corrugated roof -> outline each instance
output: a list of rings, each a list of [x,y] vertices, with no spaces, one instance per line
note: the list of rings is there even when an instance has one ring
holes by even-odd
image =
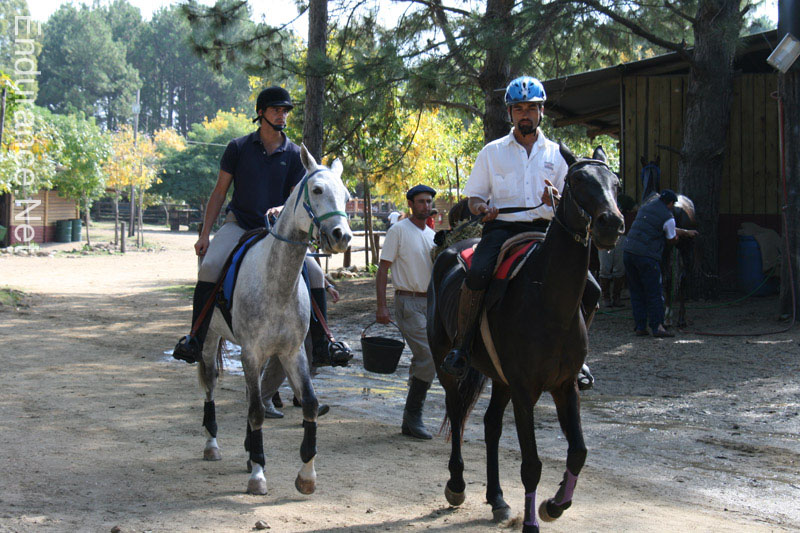
[[[632,76],[651,76],[688,74],[689,64],[678,52],[673,52],[641,60],[543,81],[547,94],[547,115],[555,118],[555,127],[571,124],[584,124],[592,136],[603,133],[619,136],[620,123],[621,90],[622,78]],[[743,37],[733,67],[740,72],[768,72],[773,70],[766,62],[767,57],[777,43],[777,29]]]

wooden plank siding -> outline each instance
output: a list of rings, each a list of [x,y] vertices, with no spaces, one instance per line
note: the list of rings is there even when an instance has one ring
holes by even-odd
[[[60,220],[79,218],[79,208],[75,201],[61,197],[56,191],[43,191],[30,196],[30,200],[41,202],[28,212],[29,222],[34,231],[33,242],[43,243],[51,241],[55,234],[55,223]],[[8,194],[10,207],[8,220],[1,223],[9,228],[8,235],[8,244],[15,244],[21,242],[15,234],[18,226],[24,225],[24,218],[17,219],[31,204],[26,203],[19,205],[15,204],[18,199]]]
[[[777,86],[777,77],[772,74],[741,74],[735,78],[727,145],[724,157],[720,201],[720,215],[779,215],[781,198],[779,168],[777,103],[773,96]],[[621,167],[624,173],[624,192],[639,202],[642,190],[640,180],[641,156],[651,160],[657,155],[661,156],[661,188],[672,188],[680,193],[677,179],[679,155],[655,145],[661,145],[681,149],[687,84],[686,76],[671,76],[653,77],[631,76],[623,79],[623,117],[625,130],[622,142]]]

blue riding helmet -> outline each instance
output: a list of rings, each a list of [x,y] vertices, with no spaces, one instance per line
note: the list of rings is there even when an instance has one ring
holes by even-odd
[[[542,84],[538,79],[528,76],[523,76],[517,78],[510,82],[505,93],[505,102],[507,106],[523,102],[529,102],[542,103],[546,101],[546,95],[545,90]]]

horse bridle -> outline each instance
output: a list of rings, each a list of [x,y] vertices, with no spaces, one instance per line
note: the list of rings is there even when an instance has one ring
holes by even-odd
[[[307,236],[305,241],[299,241],[290,239],[282,236],[273,230],[267,217],[265,217],[266,225],[269,234],[273,236],[277,239],[292,244],[307,246],[310,244],[314,245],[313,238],[313,231],[316,226],[319,235],[321,231],[321,222],[334,216],[341,216],[348,218],[347,213],[342,211],[331,211],[322,215],[317,216],[310,204],[310,198],[308,190],[308,181],[315,175],[324,171],[330,171],[330,169],[323,167],[305,175],[301,183],[301,189],[296,198],[294,209],[296,209],[300,201],[301,195],[303,198],[303,206],[311,219]]]
[[[595,159],[582,159],[569,165],[565,179],[565,192],[564,196],[568,198],[572,205],[576,208],[578,215],[585,223],[583,234],[568,227],[566,223],[560,219],[554,205],[554,220],[566,231],[572,235],[574,240],[586,247],[590,241],[590,228],[592,221],[592,216],[581,206],[575,200],[572,191],[570,176],[575,169],[585,165],[602,165],[608,169],[609,167],[604,161]]]

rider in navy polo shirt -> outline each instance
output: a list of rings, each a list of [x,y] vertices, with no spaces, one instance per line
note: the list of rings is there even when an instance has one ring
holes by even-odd
[[[255,122],[259,123],[259,129],[248,135],[232,140],[228,145],[221,159],[217,183],[206,207],[203,228],[195,246],[196,254],[202,258],[198,274],[198,282],[194,292],[192,325],[194,325],[215,287],[227,258],[243,234],[248,230],[265,226],[265,217],[279,214],[293,187],[301,180],[305,173],[300,157],[300,149],[283,133],[287,117],[293,106],[289,93],[281,87],[274,86],[263,90],[257,98]],[[208,312],[196,332],[181,339],[174,349],[173,357],[193,363],[201,358],[203,345],[212,314]],[[234,187],[233,197],[226,210],[225,224],[215,233],[213,240],[209,238],[212,227],[219,214],[232,183]]]

